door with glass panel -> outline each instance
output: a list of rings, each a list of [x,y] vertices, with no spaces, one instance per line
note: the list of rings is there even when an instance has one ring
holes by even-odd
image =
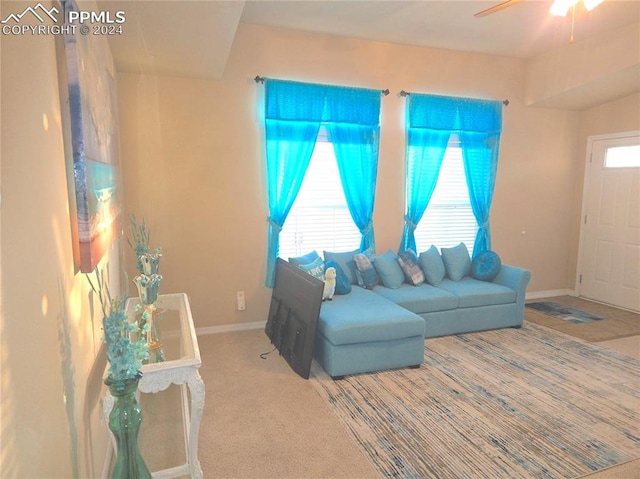
[[[579,294],[583,297],[640,312],[640,132],[589,138],[590,162],[587,167],[585,186],[585,213],[583,217],[581,267],[579,278]]]

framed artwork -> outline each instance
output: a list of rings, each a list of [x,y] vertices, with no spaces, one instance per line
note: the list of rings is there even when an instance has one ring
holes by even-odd
[[[75,270],[83,272],[92,272],[111,245],[119,231],[118,222],[122,210],[117,111],[116,82],[114,64],[106,37],[99,35],[82,35],[78,29],[70,29],[65,35],[57,35],[57,53],[63,127],[65,138],[65,151]],[[68,10],[78,10],[75,0],[61,0],[60,5],[64,19],[69,19]]]

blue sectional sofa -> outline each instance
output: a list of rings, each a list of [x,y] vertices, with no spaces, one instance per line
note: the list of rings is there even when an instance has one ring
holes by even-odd
[[[323,302],[320,311],[314,349],[314,357],[331,377],[335,377],[405,367],[418,367],[423,362],[425,339],[434,337],[510,327],[519,327],[523,324],[526,288],[532,274],[527,270],[509,265],[499,265],[498,273],[490,281],[477,279],[465,273],[471,273],[469,263],[455,274],[449,274],[432,284],[394,284],[390,287],[381,284],[366,288],[354,284],[349,294],[334,296],[333,300]],[[427,279],[430,277],[426,260],[423,265]],[[347,270],[351,267],[342,262],[343,269]],[[379,259],[381,273],[383,260]],[[376,265],[376,257],[371,260]]]

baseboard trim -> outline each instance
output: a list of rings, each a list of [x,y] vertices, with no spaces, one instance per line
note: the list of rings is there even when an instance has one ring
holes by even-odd
[[[229,324],[225,325],[215,326],[196,328],[196,334],[199,336],[203,335],[242,331],[259,329],[263,329],[266,325],[266,321],[259,321],[255,322],[247,323]]]
[[[561,296],[577,296],[575,290],[569,289],[563,289],[561,290],[550,290],[546,291],[530,292],[526,293],[525,298],[527,300],[533,299],[537,299]]]

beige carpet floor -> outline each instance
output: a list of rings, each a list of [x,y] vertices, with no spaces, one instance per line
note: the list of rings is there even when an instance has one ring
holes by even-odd
[[[252,330],[243,332],[206,335],[198,338],[203,364],[200,371],[206,387],[206,404],[200,432],[199,456],[205,479],[278,479],[332,478],[339,479],[376,478],[378,473],[362,454],[332,412],[309,383],[295,374],[276,351],[263,360],[259,354],[272,350],[271,345],[263,330]],[[184,458],[179,417],[179,400],[176,392],[171,404],[175,405],[173,413],[166,410],[170,398],[159,395],[146,395],[140,400],[146,414],[140,435],[140,448],[151,471],[184,464]],[[160,424],[151,424],[154,410],[163,411],[166,416]]]
[[[262,330],[247,331],[200,336],[199,341],[203,364],[200,371],[206,386],[206,406],[201,424],[199,455],[205,478],[220,479],[332,479],[374,479],[382,477],[359,449],[335,415],[309,382],[299,378],[275,351],[262,360],[259,354],[271,350],[270,342]],[[179,402],[176,388],[157,395],[145,395],[140,399],[146,413],[140,436],[140,445],[145,458],[152,471],[184,463],[184,447],[181,440],[182,428],[179,418]],[[632,338],[620,324],[628,324],[631,331],[638,327],[638,316],[627,318],[627,313],[616,310],[608,320],[571,326],[589,326],[587,335],[593,340],[604,341],[603,346],[631,355],[637,350],[639,337]],[[637,479],[640,475],[640,459],[585,476],[591,479]],[[568,297],[550,299],[555,301],[602,315],[601,306]],[[527,308],[525,320],[562,330],[565,324],[550,325],[548,320],[531,314],[536,312]],[[602,329],[597,331],[593,324]]]

